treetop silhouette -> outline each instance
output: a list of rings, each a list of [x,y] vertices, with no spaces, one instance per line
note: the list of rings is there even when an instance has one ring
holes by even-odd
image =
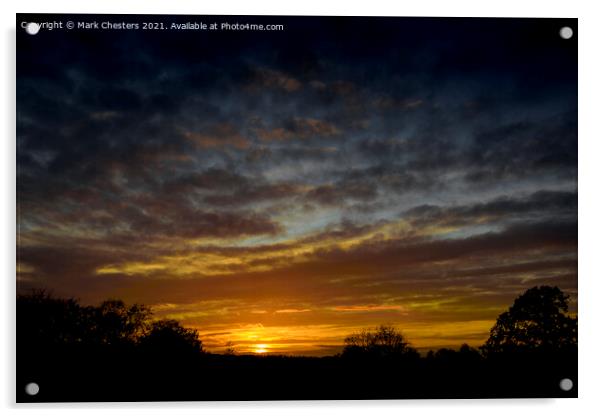
[[[345,346],[343,352],[343,356],[350,357],[364,357],[389,358],[406,356],[417,356],[416,350],[411,347],[404,335],[393,326],[387,325],[381,325],[375,329],[364,329],[345,338],[344,342]]]
[[[569,295],[564,294],[558,287],[540,286],[531,288],[517,298],[509,310],[499,315],[498,319],[490,332],[490,337],[481,348],[486,355],[492,355],[502,353],[512,353],[539,350],[553,351],[575,348],[577,344],[577,319],[567,315]]]
[[[129,346],[141,346],[148,352],[167,351],[189,352],[197,353],[202,352],[202,345],[196,330],[182,327],[176,320],[153,320],[151,308],[138,304],[126,305],[122,300],[106,300],[97,307],[91,306],[82,306],[74,299],[53,298],[47,291],[36,291],[28,295],[17,296],[17,319],[18,343],[30,346],[78,346],[114,348]]]

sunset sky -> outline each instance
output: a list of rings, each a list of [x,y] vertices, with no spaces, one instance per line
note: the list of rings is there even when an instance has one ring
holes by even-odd
[[[327,355],[340,351],[345,334],[386,322],[400,328],[416,348],[482,344],[498,316],[523,290],[538,285],[557,285],[571,296],[573,313],[577,306],[577,41],[560,39],[558,29],[575,20],[290,18],[282,17],[151,17],[155,21],[251,22],[285,24],[282,32],[134,31],[41,31],[37,36],[17,33],[17,285],[19,291],[40,287],[90,304],[114,297],[151,306],[157,317],[171,317],[198,329],[207,350],[220,353],[230,341],[239,352]],[[112,20],[136,21],[122,16]]]

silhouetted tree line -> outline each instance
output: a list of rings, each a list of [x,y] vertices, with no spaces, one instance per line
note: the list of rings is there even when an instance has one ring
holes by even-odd
[[[541,286],[532,288],[517,298],[509,309],[500,315],[491,330],[489,339],[477,350],[463,344],[458,352],[444,348],[436,352],[428,352],[428,358],[448,356],[455,352],[461,355],[492,357],[503,355],[571,351],[577,347],[577,319],[568,315],[568,304],[569,296],[564,294],[558,287]],[[418,354],[411,346],[402,333],[396,330],[393,326],[383,325],[373,330],[365,329],[346,338],[343,356],[353,356],[381,358],[385,357],[416,358]]]
[[[43,291],[17,296],[17,401],[84,401],[302,399],[539,397],[576,396],[577,358],[577,319],[568,315],[568,296],[556,287],[541,286],[530,289],[516,299],[511,307],[499,316],[485,344],[477,349],[464,344],[458,350],[440,349],[421,357],[401,332],[387,324],[347,336],[342,354],[324,358],[308,357],[238,355],[231,343],[224,355],[211,354],[204,351],[196,330],[184,327],[174,320],[154,320],[150,309],[140,304],[127,305],[120,300],[108,300],[97,306],[81,306],[76,300],[56,298]],[[34,397],[27,396],[22,389],[29,381],[40,384],[40,393]],[[559,389],[559,380],[570,377],[576,385],[569,393]]]
[[[79,347],[138,348],[143,351],[156,352],[174,352],[191,355],[203,352],[202,343],[196,330],[183,327],[175,320],[153,320],[151,309],[143,305],[135,304],[128,306],[121,300],[106,300],[97,307],[91,306],[82,306],[74,299],[53,298],[45,291],[35,291],[29,295],[21,295],[17,297],[17,332],[19,348],[27,348],[31,346],[75,348]]]

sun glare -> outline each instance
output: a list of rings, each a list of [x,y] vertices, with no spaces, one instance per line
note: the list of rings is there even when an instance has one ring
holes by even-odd
[[[259,354],[263,354],[268,352],[268,345],[266,344],[257,344],[254,349],[254,353]]]

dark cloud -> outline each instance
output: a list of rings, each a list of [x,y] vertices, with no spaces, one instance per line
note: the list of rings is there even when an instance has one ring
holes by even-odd
[[[415,226],[422,227],[429,225],[446,226],[462,226],[496,222],[500,220],[514,220],[528,216],[535,220],[539,220],[544,216],[556,219],[563,218],[572,219],[576,218],[577,202],[577,193],[571,192],[541,190],[523,198],[500,197],[488,202],[471,205],[444,207],[429,205],[416,206],[402,213],[402,217]]]
[[[251,203],[256,202],[280,200],[287,198],[293,198],[301,194],[301,188],[297,185],[293,184],[281,183],[282,184],[259,185],[250,186],[239,192],[228,194],[215,194],[205,197],[204,201],[212,205],[223,206],[242,206]]]
[[[187,207],[176,210],[171,210],[172,207],[165,207],[148,205],[144,208],[153,214],[147,215],[140,211],[133,209],[122,217],[129,226],[132,233],[140,233],[148,237],[157,236],[164,236],[190,238],[213,237],[227,238],[254,235],[272,235],[282,232],[282,227],[267,216],[251,212],[210,212],[198,211]]]
[[[270,128],[260,127],[256,128],[256,133],[260,140],[268,142],[271,141],[286,141],[296,139],[305,139],[317,137],[327,137],[340,135],[341,131],[334,125],[326,121],[314,118],[303,118],[295,117],[290,119],[284,120],[281,127],[274,127]]]
[[[466,175],[468,181],[491,181],[508,178],[518,178],[535,173],[545,172],[573,179],[576,178],[577,154],[577,142],[576,138],[577,130],[576,111],[535,121],[531,120],[524,120],[487,129],[476,133],[474,138],[474,142],[468,154],[468,160],[472,168]]]
[[[206,133],[184,131],[183,136],[188,140],[194,143],[195,146],[202,148],[221,148],[230,146],[241,149],[247,149],[250,145],[249,140],[241,134],[235,126],[229,123],[220,124],[211,126]]]
[[[256,68],[254,71],[252,84],[248,87],[254,90],[266,88],[271,88],[280,89],[290,93],[301,89],[302,85],[300,81],[282,72],[265,68]]]
[[[558,223],[552,222],[513,225],[498,233],[492,232],[468,237],[461,239],[438,239],[412,242],[413,238],[404,238],[397,241],[374,241],[367,245],[361,245],[357,249],[349,251],[334,249],[318,251],[317,255],[321,262],[319,273],[326,274],[330,271],[337,271],[341,273],[353,270],[357,273],[363,269],[373,270],[377,269],[382,270],[393,267],[397,268],[401,267],[456,259],[472,256],[501,256],[505,254],[519,251],[561,249],[575,249],[577,241],[577,228],[575,223]]]
[[[228,170],[217,168],[211,168],[201,172],[191,172],[168,181],[163,184],[164,191],[168,193],[189,192],[195,189],[220,190],[229,189],[247,186],[250,184],[250,179],[239,174]]]
[[[318,186],[307,193],[307,197],[310,201],[314,201],[320,204],[330,206],[339,206],[344,204],[345,200],[374,200],[377,196],[377,191],[373,184],[363,181],[354,181],[349,180],[334,184],[330,184]]]
[[[418,171],[412,170],[400,165],[385,163],[372,165],[363,169],[353,169],[347,170],[344,174],[342,182],[345,184],[353,184],[362,183],[367,187],[372,187],[375,189],[379,187],[383,188],[387,193],[394,192],[400,194],[420,189],[427,190],[437,186],[440,182],[437,177],[427,170],[423,171]]]
[[[184,280],[154,280],[152,275],[142,280],[132,279],[122,284],[138,297],[150,296],[168,302],[190,302],[194,300],[239,297],[256,299],[295,294],[302,298],[307,297],[315,303],[326,302],[335,295],[343,296],[352,294],[356,297],[380,294],[386,289],[394,294],[402,289],[426,293],[434,289],[440,290],[443,282],[449,285],[477,284],[490,291],[501,287],[524,274],[531,274],[537,271],[550,271],[554,275],[561,271],[576,271],[575,259],[543,259],[541,253],[552,257],[559,251],[575,250],[577,242],[577,229],[574,223],[547,222],[536,224],[518,224],[497,233],[487,233],[460,239],[429,240],[412,238],[369,241],[348,250],[334,248],[315,251],[305,262],[292,266],[285,266],[264,272],[235,271],[235,275],[228,275],[233,271],[223,270],[224,275]],[[48,272],[51,279],[62,279],[83,290],[85,286],[80,277],[89,275],[92,268],[100,265],[109,259],[109,253],[96,251],[67,266],[59,261],[65,254],[65,249],[32,248],[22,252],[20,260]],[[116,276],[90,277],[88,284],[100,285],[100,281],[108,281],[103,286],[110,294],[111,282],[120,277]],[[354,280],[331,281],[325,277],[354,276]],[[112,253],[113,262],[128,256]],[[286,248],[286,246],[259,249],[266,251]],[[451,270],[436,265],[458,265]],[[534,253],[543,260],[533,261]],[[267,264],[274,264],[274,259],[266,259]],[[225,279],[229,285],[222,285]]]

